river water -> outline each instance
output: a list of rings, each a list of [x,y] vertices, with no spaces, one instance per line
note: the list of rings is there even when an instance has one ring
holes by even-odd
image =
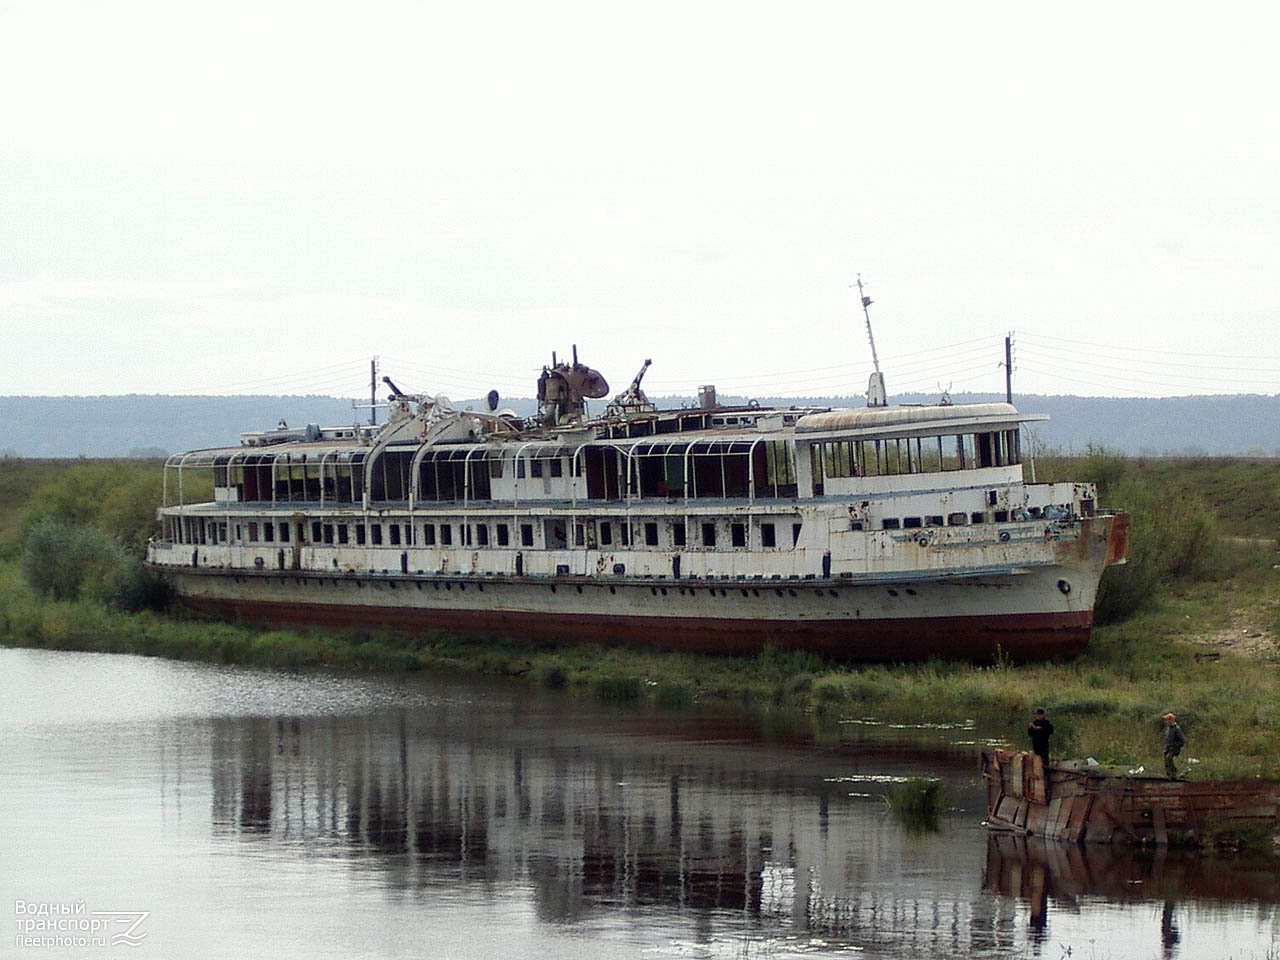
[[[0,945],[4,957],[269,958],[768,958],[854,956],[868,958],[1280,958],[1280,870],[1274,861],[1127,854],[990,835],[981,822],[984,810],[971,729],[895,730],[859,721],[823,742],[751,719],[615,708],[514,682],[431,676],[376,678],[277,672],[121,656],[0,649],[0,902],[11,923]],[[911,776],[940,777],[951,809],[934,833],[907,829],[888,814],[882,796],[893,782]]]

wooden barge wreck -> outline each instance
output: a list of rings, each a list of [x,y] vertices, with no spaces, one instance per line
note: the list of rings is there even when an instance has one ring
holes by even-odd
[[[1189,781],[1106,773],[1075,759],[1047,765],[1033,753],[999,750],[982,753],[982,773],[987,792],[987,824],[992,828],[1059,841],[1153,845],[1219,842],[1260,830],[1275,832],[1280,823],[1280,781]]]

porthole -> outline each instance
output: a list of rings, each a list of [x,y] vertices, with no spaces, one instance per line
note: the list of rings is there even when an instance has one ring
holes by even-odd
[[[1072,588],[1070,583],[1064,579],[1060,579],[1057,583],[1058,588],[1063,595],[1070,595]]]

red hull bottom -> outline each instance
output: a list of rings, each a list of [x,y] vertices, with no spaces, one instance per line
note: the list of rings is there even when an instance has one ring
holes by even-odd
[[[825,621],[770,621],[766,620],[579,615],[558,618],[525,613],[485,610],[438,610],[333,604],[306,604],[183,597],[186,606],[222,619],[268,626],[313,626],[338,629],[385,629],[401,633],[449,633],[562,643],[585,642],[620,643],[678,651],[754,655],[766,646],[810,651],[834,659],[875,662],[919,661],[934,658],[992,661],[1005,658],[1020,662],[1079,657],[1087,645],[1092,625],[1092,612],[1050,614]]]

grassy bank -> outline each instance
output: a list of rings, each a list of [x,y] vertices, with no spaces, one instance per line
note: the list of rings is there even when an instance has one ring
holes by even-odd
[[[1280,631],[1274,549],[1229,542],[1221,531],[1252,538],[1272,537],[1279,521],[1280,463],[1221,461],[1224,481],[1215,484],[1211,462],[1195,461],[1199,486],[1185,487],[1186,473],[1167,460],[1152,464],[1106,457],[1039,464],[1040,473],[1099,477],[1110,488],[1104,502],[1135,505],[1135,563],[1112,572],[1130,603],[1128,614],[1098,628],[1087,654],[1072,663],[980,666],[942,661],[909,665],[837,665],[808,654],[768,649],[753,657],[712,657],[590,645],[559,647],[517,644],[497,639],[259,630],[199,620],[171,610],[127,612],[101,596],[57,599],[37,591],[22,570],[23,544],[44,518],[73,516],[128,543],[145,536],[145,512],[113,506],[106,520],[95,514],[93,499],[79,500],[58,489],[87,482],[124,484],[143,498],[155,466],[113,465],[125,473],[77,473],[102,466],[76,463],[25,469],[25,488],[0,471],[0,641],[8,645],[121,652],[282,668],[326,667],[353,670],[457,669],[504,676],[614,702],[645,699],[676,709],[708,704],[805,716],[819,739],[837,737],[844,721],[865,718],[908,724],[973,723],[973,740],[1001,739],[1022,746],[1031,709],[1044,705],[1057,728],[1051,750],[1056,756],[1091,756],[1112,768],[1160,770],[1160,713],[1174,709],[1187,733],[1196,778],[1280,777],[1280,667],[1274,642]],[[1240,510],[1237,500],[1244,495],[1265,503]],[[1215,490],[1225,499],[1220,505],[1205,494]]]

